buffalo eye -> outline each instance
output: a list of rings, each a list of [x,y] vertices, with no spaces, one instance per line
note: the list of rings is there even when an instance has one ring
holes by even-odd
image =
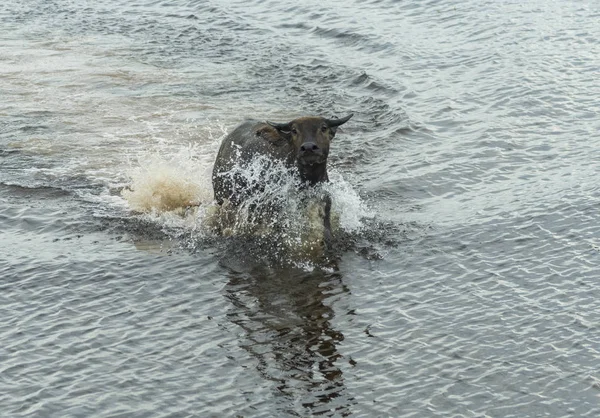
[[[321,132],[324,133],[326,133],[328,128],[326,127],[328,126],[322,126],[321,128]]]
[[[296,135],[298,133],[296,128],[294,127],[292,127],[291,132],[292,134]]]

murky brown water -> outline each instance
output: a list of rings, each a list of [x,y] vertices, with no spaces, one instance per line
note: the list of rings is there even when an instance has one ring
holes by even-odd
[[[600,189],[597,184],[600,173],[600,8],[595,2],[304,2],[244,1],[130,2],[114,0],[81,3],[67,0],[18,2],[11,0],[0,4],[0,377],[0,410],[3,416],[84,417],[212,416],[577,417],[600,415]],[[332,190],[343,243],[334,262],[272,255],[274,246],[212,236],[204,227],[211,214],[210,170],[220,139],[245,117],[283,121],[301,114],[340,115],[356,113],[332,143]],[[177,213],[161,210],[161,197],[194,198],[201,208]]]

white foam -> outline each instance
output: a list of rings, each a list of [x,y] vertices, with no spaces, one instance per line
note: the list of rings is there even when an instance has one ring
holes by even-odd
[[[347,232],[358,232],[363,228],[364,224],[363,220],[366,218],[373,218],[375,215],[361,198],[358,193],[348,181],[336,170],[329,169],[329,173],[330,182],[324,185],[325,190],[332,196],[332,211],[339,219],[339,227]]]
[[[207,168],[194,157],[196,146],[191,145],[182,149],[177,153],[172,155],[164,155],[157,152],[151,152],[138,156],[137,166],[133,167],[129,174],[131,181],[129,188],[123,190],[122,194],[133,210],[145,213],[156,212],[168,212],[203,203],[209,203],[212,199],[212,191],[210,176],[207,172]]]

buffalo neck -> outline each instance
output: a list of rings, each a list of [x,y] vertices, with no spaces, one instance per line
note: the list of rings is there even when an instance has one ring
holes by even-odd
[[[324,182],[328,181],[328,178],[326,166],[326,162],[322,163],[308,165],[298,164],[299,173],[301,181],[313,185],[320,182]]]

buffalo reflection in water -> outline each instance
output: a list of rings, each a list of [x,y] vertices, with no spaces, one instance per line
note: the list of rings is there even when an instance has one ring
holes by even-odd
[[[275,383],[277,395],[289,399],[289,407],[279,412],[297,414],[293,404],[300,401],[309,414],[326,415],[330,413],[343,416],[349,415],[353,399],[347,394],[339,361],[343,361],[343,356],[338,352],[337,344],[344,339],[343,334],[332,327],[331,321],[335,313],[326,299],[349,290],[343,285],[340,273],[308,272],[296,269],[255,267],[248,269],[230,269],[230,279],[226,288],[226,296],[233,305],[228,315],[229,320],[243,329],[246,333],[239,345],[258,361],[257,370],[266,381]]]

